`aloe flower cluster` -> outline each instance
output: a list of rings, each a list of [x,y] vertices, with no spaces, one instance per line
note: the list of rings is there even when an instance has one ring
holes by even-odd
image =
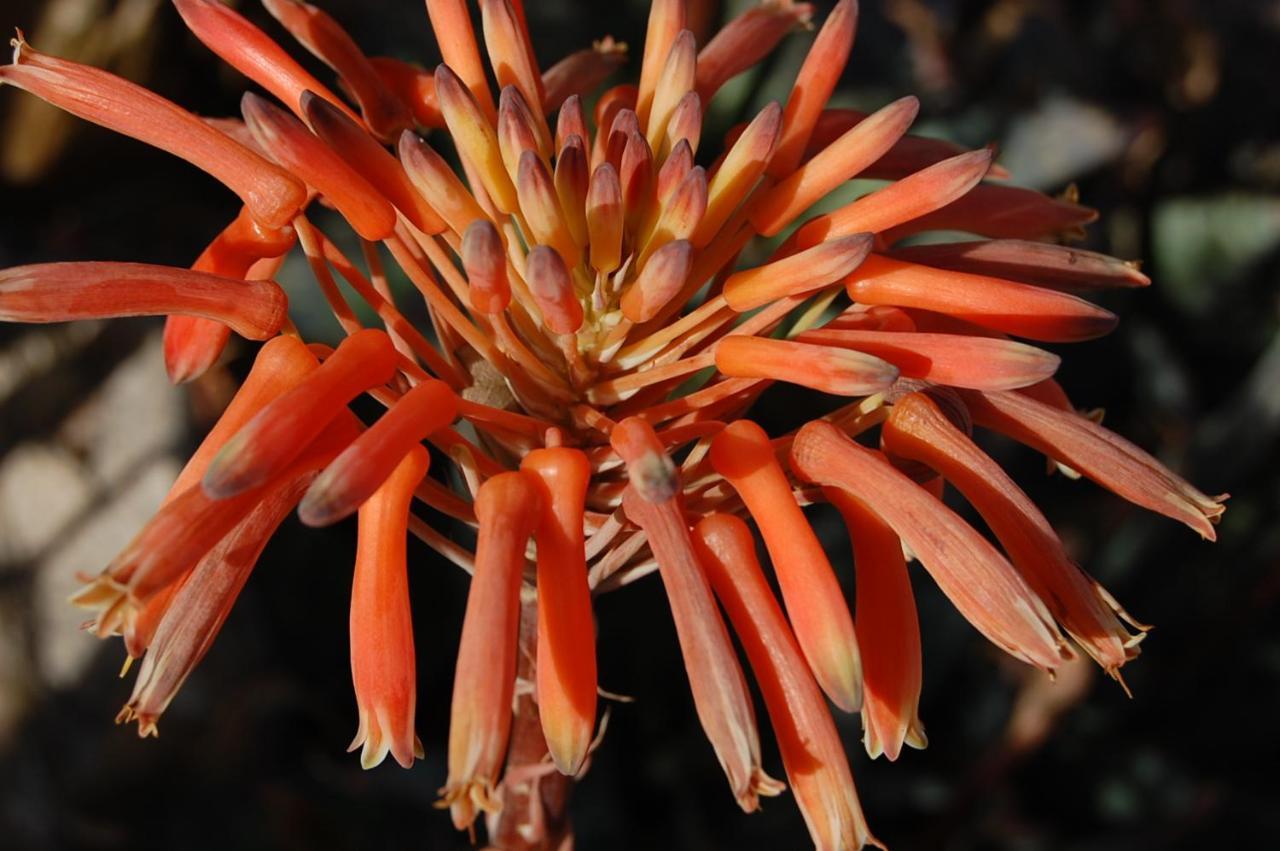
[[[273,531],[294,510],[312,527],[359,517],[349,627],[361,765],[421,758],[405,538],[414,534],[472,575],[457,661],[443,799],[459,829],[511,807],[512,778],[584,774],[599,734],[593,598],[657,571],[666,591],[697,715],[743,811],[789,787],[818,849],[873,844],[831,711],[860,713],[866,751],[892,759],[927,742],[918,711],[922,670],[920,630],[906,565],[916,559],[977,631],[1016,659],[1049,672],[1082,651],[1118,680],[1146,630],[1073,561],[1042,512],[976,441],[975,431],[997,431],[1047,456],[1054,466],[1212,537],[1224,497],[1208,497],[1076,408],[1053,378],[1060,359],[1032,343],[1085,341],[1113,330],[1115,316],[1074,293],[1149,283],[1133,264],[1061,244],[1095,217],[1085,206],[1006,184],[989,148],[973,151],[909,134],[919,104],[908,96],[870,114],[827,107],[854,43],[858,4],[841,0],[819,26],[809,3],[763,0],[700,45],[686,25],[686,0],[654,1],[635,82],[600,90],[628,60],[628,48],[609,38],[540,70],[520,0],[479,0],[478,33],[465,0],[425,0],[443,62],[432,71],[363,52],[329,14],[301,0],[261,0],[269,13],[337,78],[332,89],[247,19],[216,0],[172,0],[194,37],[254,83],[237,118],[203,118],[112,74],[37,52],[19,35],[0,78],[83,118],[176,154],[224,183],[244,206],[188,269],[118,262],[49,263],[0,271],[0,319],[29,322],[164,314],[165,358],[174,382],[192,381],[218,361],[232,333],[264,342],[244,383],[137,538],[74,595],[99,636],[120,635],[141,670],[121,716],[146,737],[217,634]],[[702,136],[704,111],[723,84],[755,65],[795,29],[818,30],[789,95],[711,145]],[[274,275],[297,249],[346,336],[334,349],[300,339]],[[771,435],[745,416],[778,381],[846,400],[792,433]],[[836,506],[850,531],[856,580],[855,612],[801,507],[821,500]],[[511,744],[523,623],[533,636],[530,683],[546,758],[520,765]],[[787,784],[767,774],[747,677],[761,692]],[[431,327],[411,324],[391,297],[389,260],[424,301]],[[805,220],[810,208],[855,176],[885,183],[848,204]],[[976,531],[940,499],[948,483],[974,507],[998,542]],[[356,238],[325,233],[307,212],[318,204],[337,212]],[[423,506],[475,531],[459,542],[420,519]],[[380,318],[380,328],[363,327],[337,276]],[[366,393],[386,410],[365,424],[347,406]],[[911,239],[938,230],[970,234],[964,242]],[[781,601],[756,558],[762,538]]]

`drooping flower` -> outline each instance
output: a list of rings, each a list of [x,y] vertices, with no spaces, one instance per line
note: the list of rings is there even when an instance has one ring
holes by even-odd
[[[728,633],[737,632],[762,691],[790,783],[817,848],[855,848],[872,841],[822,692],[843,710],[861,709],[866,751],[898,759],[904,744],[922,748],[920,636],[903,544],[982,634],[1017,658],[1049,671],[1073,654],[1064,632],[1113,675],[1137,654],[1138,625],[1070,557],[1037,507],[982,450],[972,427],[1004,433],[1133,502],[1186,523],[1208,539],[1224,506],[1076,410],[1053,379],[1059,357],[1023,341],[1079,342],[1111,331],[1117,318],[1076,293],[1150,283],[1132,264],[1060,244],[1095,218],[1088,207],[1003,183],[992,148],[971,151],[909,133],[920,103],[903,97],[870,114],[828,106],[855,42],[857,3],[840,0],[821,26],[789,93],[719,140],[704,138],[702,118],[719,89],[812,19],[811,4],[774,0],[747,9],[699,48],[683,0],[654,0],[635,83],[595,91],[626,60],[626,48],[607,37],[542,72],[519,0],[480,0],[479,33],[463,0],[425,2],[444,63],[432,70],[363,52],[332,16],[301,0],[263,0],[270,14],[337,78],[327,86],[239,12],[215,0],[173,0],[194,36],[267,93],[245,95],[240,119],[205,120],[114,75],[36,52],[20,37],[0,80],[187,160],[224,183],[244,205],[187,270],[118,263],[43,264],[0,271],[0,319],[39,321],[166,314],[165,361],[173,381],[190,381],[215,365],[234,334],[267,340],[242,388],[137,538],[76,596],[101,636],[121,632],[142,673],[122,716],[147,734],[214,639],[274,528],[293,506],[313,526],[360,514],[350,626],[362,763],[413,762],[416,689],[404,542],[408,530],[473,575],[455,677],[444,801],[461,829],[481,814],[514,822],[531,846],[553,835],[535,807],[507,807],[535,777],[584,774],[599,720],[592,598],[658,572],[666,589],[695,711],[744,811],[784,789],[765,767],[747,680]],[[333,349],[300,341],[272,276],[296,244],[347,338]],[[779,380],[849,399],[835,411],[773,439],[745,416]],[[809,527],[801,504],[825,497],[843,513],[855,553],[857,605],[852,618],[836,578],[842,570]],[[512,724],[518,654],[531,658],[539,723]],[[995,546],[937,499],[941,475],[973,503],[998,538]],[[880,188],[806,222],[809,207],[855,176],[888,181]],[[423,299],[431,327],[419,328],[398,309],[389,278],[398,269]],[[353,230],[363,266],[307,216],[321,202]],[[756,520],[782,591],[783,614],[755,561],[750,530],[735,513]],[[473,549],[420,519],[414,500],[475,531]],[[903,246],[904,238],[939,229],[969,232],[972,241]],[[346,406],[364,393],[388,409],[366,429]],[[376,314],[383,328],[365,328],[337,276]],[[746,269],[740,259],[776,235],[781,247]],[[540,734],[539,747],[508,748],[510,737]],[[535,765],[511,763],[515,753],[550,755]],[[429,476],[425,441],[443,457]],[[880,449],[856,441],[879,430]]]

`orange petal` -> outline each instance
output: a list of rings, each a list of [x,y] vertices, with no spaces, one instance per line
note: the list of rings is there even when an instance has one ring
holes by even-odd
[[[956,156],[909,175],[862,197],[835,211],[815,217],[798,230],[788,241],[787,245],[802,249],[836,237],[859,232],[879,233],[937,210],[972,190],[989,170],[992,153],[988,148]]]
[[[878,358],[851,351],[788,341],[739,335],[723,338],[715,347],[715,363],[720,372],[729,377],[781,380],[836,395],[855,396],[867,395],[885,390],[897,379],[899,373],[896,367]]]
[[[254,220],[248,209],[242,207],[236,218],[207,246],[192,266],[193,270],[240,279],[268,279],[275,273],[266,274],[275,264],[271,261],[287,253],[298,240],[292,227],[266,228]],[[189,316],[173,315],[166,319],[164,338],[164,353],[166,368],[172,383],[184,383],[200,376],[218,360],[229,338],[230,329],[218,322]]]
[[[426,0],[427,11],[443,60],[465,84],[477,104],[490,121],[496,119],[496,112],[465,0]]]
[[[1209,540],[1217,539],[1213,526],[1225,510],[1225,494],[1212,497],[1206,495],[1170,471],[1154,458],[1130,442],[1086,418],[1044,403],[1017,392],[964,391],[962,395],[977,424],[1007,435],[1082,473],[1099,484],[1131,502],[1182,522]]]
[[[529,47],[530,41],[522,20],[515,12],[509,0],[481,0],[480,7],[485,45],[500,89],[512,85],[519,91],[532,114],[540,136],[550,142],[543,110],[544,95],[542,78],[535,57]]]
[[[603,163],[592,173],[586,203],[586,217],[589,235],[591,265],[598,273],[606,274],[617,269],[621,262],[621,250],[623,231],[623,215],[621,187],[616,170],[610,163]]]
[[[790,784],[816,849],[858,849],[879,842],[870,835],[838,732],[801,655],[800,650],[756,560],[754,540],[744,521],[729,514],[711,514],[700,521],[692,534],[699,559],[748,656],[767,709]]]
[[[82,319],[171,314],[191,315],[217,320],[243,336],[261,341],[277,334],[286,317],[287,303],[284,293],[274,282],[237,280],[201,272],[149,264],[96,262],[41,263],[0,270],[0,320],[33,323],[63,322]]]
[[[746,813],[758,809],[760,795],[777,795],[783,787],[762,771],[757,729],[749,693],[725,626],[715,605],[707,578],[695,553],[688,529],[677,503],[678,480],[652,428],[634,416],[618,424],[611,435],[612,446],[627,463],[630,481],[622,503],[628,519],[645,531],[667,593],[698,717],[728,778],[737,803]]]
[[[444,126],[443,117],[440,112],[433,76],[429,71],[412,64],[390,57],[370,57],[370,61],[385,86],[409,108],[416,124],[426,128],[439,128]]]
[[[801,252],[761,266],[735,273],[726,280],[723,291],[726,302],[737,312],[749,311],[786,296],[805,295],[835,282],[851,274],[868,255],[873,241],[870,234],[854,234],[822,243]]]
[[[861,172],[877,160],[902,137],[919,112],[919,101],[914,97],[908,96],[890,104],[856,125],[771,189],[753,206],[750,219],[757,231],[764,236],[774,236],[803,212],[838,186]]]
[[[521,470],[538,478],[542,486],[542,515],[534,533],[537,549],[538,630],[537,635],[536,693],[542,729],[552,758],[560,772],[572,776],[581,770],[594,732],[597,700],[597,680],[594,625],[585,556],[583,519],[591,466],[584,452],[564,446],[531,451],[521,462]]]
[[[693,252],[691,244],[682,239],[667,243],[649,258],[634,282],[625,291],[620,301],[620,307],[624,316],[629,320],[637,323],[647,321],[655,316],[683,286],[691,268]]]
[[[211,646],[268,541],[296,503],[310,478],[309,473],[298,479],[281,481],[272,487],[237,525],[201,559],[184,583],[177,587],[154,630],[154,639],[149,636],[144,646],[148,651],[143,659],[131,697],[116,719],[118,723],[137,720],[139,736],[156,735],[158,719]]]
[[[461,257],[469,284],[469,298],[471,307],[481,313],[490,314],[498,313],[505,309],[511,300],[511,292],[507,275],[505,250],[497,230],[492,223],[485,219],[476,219],[465,229],[462,244]]]
[[[448,164],[426,142],[413,132],[407,131],[401,135],[398,146],[400,159],[407,176],[429,206],[437,212],[455,233],[464,234],[472,223],[479,220],[489,221],[486,215],[471,193]]]
[[[415,446],[397,462],[392,472],[360,508],[358,538],[350,611],[350,647],[352,678],[359,713],[358,730],[348,750],[361,749],[361,768],[370,769],[381,763],[388,753],[405,769],[423,752],[414,731],[416,696],[415,653],[406,564],[406,543],[408,515],[415,488],[426,473],[429,459],[425,447]]]
[[[542,84],[545,94],[544,108],[549,113],[562,106],[570,97],[590,95],[596,91],[614,72],[625,64],[627,57],[626,45],[605,37],[590,48],[571,53],[542,73]]]
[[[346,91],[353,96],[373,133],[385,141],[392,141],[412,123],[404,103],[385,85],[377,70],[346,31],[326,12],[301,0],[263,0],[263,5],[305,48],[337,73]]]
[[[770,164],[769,175],[781,179],[792,173],[800,163],[814,128],[844,69],[854,41],[858,15],[858,4],[853,0],[840,0],[835,6],[812,44],[786,102],[777,154]]]
[[[686,0],[655,0],[651,5],[645,36],[635,108],[638,116],[646,120],[668,56],[679,33],[686,28]]]
[[[569,272],[564,262],[555,250],[547,246],[538,245],[527,254],[526,277],[529,288],[548,328],[558,334],[572,334],[582,325],[584,316],[582,306],[575,294]]]
[[[590,178],[588,158],[583,137],[574,135],[567,138],[557,157],[553,179],[565,224],[578,247],[587,246],[589,237],[586,215],[586,203]]]
[[[362,238],[373,241],[384,239],[393,233],[396,221],[395,211],[390,202],[331,149],[312,134],[297,119],[253,93],[245,93],[241,102],[246,124],[260,145],[280,164],[328,199]]]
[[[445,121],[459,151],[473,163],[485,189],[501,212],[510,213],[519,209],[514,187],[503,163],[494,125],[473,95],[449,66],[442,64],[436,68],[435,78],[437,93]]]
[[[782,108],[775,102],[771,102],[756,116],[729,150],[711,178],[708,189],[708,199],[706,211],[692,240],[697,248],[705,247],[718,232],[756,183],[773,156],[782,124]]]
[[[822,489],[831,503],[839,510],[848,529],[854,550],[856,585],[856,628],[867,651],[863,657],[864,704],[862,709],[863,739],[867,754],[874,759],[883,753],[891,762],[897,759],[904,743],[919,749],[928,744],[918,712],[922,683],[922,660],[920,630],[914,598],[900,539],[883,520],[847,492],[835,487]]]
[[[907,134],[890,148],[886,154],[866,169],[865,175],[869,178],[898,180],[940,162],[967,153],[963,147],[946,140]],[[870,113],[849,109],[834,108],[824,110],[815,126],[806,151],[805,159],[815,155],[854,126],[869,117]],[[1009,178],[1009,174],[1002,166],[992,164],[989,175],[994,178]]]
[[[936,311],[1016,336],[1053,342],[1069,342],[1095,338],[1111,331],[1117,323],[1115,315],[1075,296],[1002,279],[936,269],[872,254],[847,279],[846,286],[851,299],[866,304],[883,304]]]
[[[651,148],[658,149],[666,131],[669,121],[678,102],[694,88],[697,45],[693,33],[686,29],[678,33],[665,60],[664,67],[658,79],[644,134]]]
[[[776,458],[767,433],[752,421],[740,420],[729,425],[712,440],[709,456],[714,469],[732,485],[758,526],[770,556],[792,627],[811,671],[831,701],[846,712],[857,712],[862,704],[861,665],[853,621],[836,576],[819,540],[792,495],[791,485]]]
[[[938,409],[925,393],[912,393],[896,401],[881,434],[886,452],[929,465],[959,489],[986,521],[1019,571],[1065,629],[1096,660],[1113,676],[1128,659],[1137,655],[1136,640],[1121,623],[1110,595],[1070,560],[1061,541],[1038,508],[1006,474]]]
[[[172,0],[190,31],[213,52],[238,71],[261,86],[302,117],[301,96],[306,90],[315,93],[355,122],[358,118],[338,97],[295,61],[265,33],[229,6],[217,0]]]
[[[1053,375],[1061,361],[1057,355],[1028,345],[998,338],[946,334],[869,330],[830,330],[825,327],[798,335],[796,339],[803,342],[851,349],[880,358],[896,366],[904,377],[922,379],[950,386],[997,390],[1012,389],[1032,385]]]
[[[709,102],[724,84],[761,61],[793,30],[809,27],[813,7],[811,3],[783,1],[763,3],[749,7],[720,28],[697,55],[696,92],[703,102]]]
[[[347,337],[321,366],[298,385],[266,406],[225,445],[211,463],[203,479],[203,488],[213,499],[225,499],[255,487],[275,475],[292,461],[360,393],[389,381],[395,372],[399,357],[390,339],[380,330],[366,329]]]
[[[981,536],[943,504],[896,469],[879,453],[859,446],[832,424],[817,420],[804,426],[797,434],[791,449],[792,467],[800,477],[818,484],[843,488],[873,509],[911,548],[961,614],[994,643],[1017,658],[1050,671],[1072,656],[1044,605],[1010,564]]]
[[[259,221],[272,228],[287,224],[306,201],[306,188],[289,174],[175,104],[135,84],[104,71],[37,52],[19,39],[14,39],[14,64],[0,67],[0,82],[17,86],[81,118],[172,153],[213,176],[238,195]]]
[[[300,519],[309,526],[330,525],[355,512],[392,475],[406,455],[426,437],[452,422],[457,417],[457,397],[444,381],[426,380],[406,393],[374,424],[341,453],[312,484],[299,508]]]
[[[576,241],[572,237],[560,208],[559,198],[552,178],[536,151],[526,150],[520,158],[517,183],[517,189],[521,210],[529,227],[531,237],[539,244],[554,248],[569,268],[578,267],[581,252]]]
[[[430,234],[438,233],[446,227],[440,217],[416,191],[399,162],[359,126],[325,101],[305,91],[300,103],[307,121],[318,136],[344,161],[389,201],[420,231]]]
[[[1049,243],[1010,239],[924,245],[895,250],[892,255],[903,260],[958,271],[1013,279],[1053,289],[1087,289],[1121,287],[1146,287],[1151,280],[1139,270],[1136,263],[1124,261],[1091,251]]]
[[[479,523],[474,573],[468,596],[457,660],[450,718],[447,785],[440,791],[458,830],[470,827],[478,811],[495,812],[502,806],[495,796],[495,786],[501,769],[511,725],[520,614],[520,591],[526,544],[541,516],[540,482],[528,474],[507,471],[485,481],[475,495],[475,513]]]
[[[1083,236],[1083,226],[1096,220],[1097,212],[1070,201],[1059,200],[1029,189],[991,184],[980,184],[951,203],[893,230],[886,234],[886,240],[890,245],[909,235],[930,230],[952,230],[973,233],[990,238],[1035,239],[1051,236]]]

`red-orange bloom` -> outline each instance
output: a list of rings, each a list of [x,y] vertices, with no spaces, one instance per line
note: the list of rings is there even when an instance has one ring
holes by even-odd
[[[448,758],[449,777],[441,793],[459,830],[471,825],[479,811],[495,812],[502,807],[494,792],[510,732],[515,677],[521,582],[526,545],[542,515],[538,481],[524,472],[501,473],[483,484],[476,495],[475,512],[479,525],[473,580],[468,597],[457,661],[450,719]]]
[[[464,0],[426,0],[426,12],[444,63],[430,73],[402,60],[365,56],[339,22],[305,0],[264,0],[286,32],[333,72],[331,89],[246,18],[217,0],[173,0],[195,37],[264,90],[243,100],[244,120],[199,117],[114,75],[35,52],[21,40],[0,80],[192,162],[239,194],[244,206],[187,270],[112,263],[45,264],[0,271],[0,320],[33,321],[165,313],[165,362],[173,381],[190,381],[218,362],[234,331],[266,342],[240,392],[184,469],[159,511],[74,599],[92,610],[97,634],[120,633],[143,670],[122,718],[137,718],[145,735],[213,640],[271,532],[295,502],[305,523],[326,524],[360,511],[350,627],[363,763],[413,760],[414,662],[404,539],[409,532],[473,576],[455,677],[444,801],[462,829],[484,811],[494,846],[515,835],[531,847],[560,847],[569,835],[555,802],[588,768],[598,701],[593,598],[659,573],[668,597],[696,712],[739,805],[749,812],[783,787],[765,774],[749,690],[710,586],[741,636],[764,696],[790,781],[818,848],[857,848],[871,839],[820,688],[845,710],[861,705],[865,747],[872,756],[922,746],[920,633],[903,551],[910,551],[982,634],[1020,659],[1050,671],[1070,654],[1056,621],[1110,672],[1134,656],[1140,627],[1070,560],[1047,519],[969,435],[972,424],[1006,434],[1132,501],[1182,521],[1210,539],[1223,506],[1076,410],[1053,376],[1060,357],[1015,339],[1071,343],[1110,332],[1117,317],[1072,293],[1149,284],[1132,263],[1064,245],[1096,216],[1076,200],[988,181],[1009,176],[988,146],[974,151],[909,133],[920,104],[907,96],[870,113],[831,106],[857,32],[857,2],[838,0],[783,97],[715,141],[703,136],[719,90],[813,17],[811,3],[775,0],[749,7],[701,46],[706,11],[682,0],[653,2],[635,81],[596,91],[628,54],[608,36],[543,71],[519,0],[480,0],[479,34]],[[295,244],[346,339],[333,348],[300,340],[273,277]],[[745,417],[780,381],[843,397],[841,406],[790,434],[770,435]],[[857,602],[852,620],[829,560],[799,506],[824,497],[843,513],[855,549]],[[944,476],[975,505],[1013,563],[940,501]],[[729,514],[749,514],[759,525],[787,606],[784,618],[755,563],[749,527]],[[798,217],[857,175],[887,184],[801,224]],[[415,502],[478,531],[476,545],[419,517]],[[386,409],[366,425],[347,406],[366,394]],[[938,243],[943,228],[982,238]]]
[[[416,697],[415,655],[406,564],[406,532],[410,504],[416,487],[428,470],[428,453],[420,446],[414,446],[360,508],[358,538],[350,612],[351,670],[359,713],[358,730],[348,750],[361,749],[361,764],[366,770],[380,764],[389,752],[402,767],[409,768],[415,756],[422,758],[422,747],[414,732]]]
[[[817,688],[808,673],[794,638],[756,560],[754,540],[746,523],[731,515],[711,514],[701,520],[694,531],[694,541],[700,560],[745,649],[766,704],[790,784],[817,849],[858,849],[869,843],[882,847],[869,833],[838,732]]]
[[[593,734],[596,711],[597,683],[594,627],[584,547],[583,518],[591,468],[584,452],[566,447],[551,447],[532,451],[521,461],[521,469],[539,479],[542,485],[541,516],[534,532],[537,549],[537,626],[536,693],[542,727],[551,756],[561,772],[573,776],[582,768]]]
[[[818,539],[791,494],[791,488],[765,431],[753,422],[742,420],[730,424],[712,440],[709,456],[714,469],[734,487],[758,525],[773,564],[795,636],[818,683],[835,704],[847,712],[858,712],[862,703],[861,666],[853,621],[832,567]]]

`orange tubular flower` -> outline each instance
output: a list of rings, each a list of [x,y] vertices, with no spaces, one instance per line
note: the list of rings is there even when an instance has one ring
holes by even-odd
[[[765,431],[751,421],[741,420],[728,425],[711,443],[710,459],[715,470],[733,486],[756,521],[770,555],[795,636],[814,675],[830,699],[845,712],[857,712],[862,704],[861,662],[853,621],[836,576],[818,539],[791,494],[791,488]]]
[[[470,827],[479,811],[496,812],[502,807],[494,792],[510,732],[515,677],[521,582],[526,545],[542,515],[540,483],[527,473],[502,473],[486,481],[476,493],[475,512],[479,527],[473,579],[467,603],[457,661],[449,729],[448,780],[441,793],[458,829]]]
[[[39,53],[19,38],[13,40],[14,63],[0,68],[0,81],[26,90],[75,115],[173,153],[210,174],[237,194],[264,225],[276,227],[286,224],[305,203],[305,188],[290,175],[176,105],[124,79],[93,68]]]
[[[244,492],[271,477],[292,461],[321,430],[359,393],[389,381],[395,369],[397,354],[385,332],[367,328],[347,338],[317,370],[299,385],[264,408],[227,443],[213,460],[203,479],[203,488],[213,499],[224,499]]]
[[[711,514],[701,520],[693,532],[693,542],[711,583],[745,649],[765,701],[790,784],[817,849],[859,849],[869,843],[883,847],[870,835],[838,733],[813,679],[808,675],[800,650],[756,560],[754,540],[745,522],[731,515]]]
[[[996,644],[1019,659],[1050,671],[1072,656],[1044,604],[996,550],[961,519],[896,469],[881,455],[858,445],[832,424],[816,421],[800,429],[791,448],[792,467],[806,480],[843,489],[872,506],[917,555],[943,591],[974,626]]]
[[[236,280],[200,272],[134,263],[89,262],[39,264],[0,270],[0,320],[39,323],[86,319],[178,313],[218,320],[246,338],[264,340],[278,333],[285,318],[287,303],[283,292],[274,282]]]
[[[292,116],[252,93],[246,93],[242,99],[242,110],[247,126],[258,142],[277,162],[325,196],[348,221],[363,239],[377,240],[391,236],[396,222],[395,209],[369,183]]]
[[[437,380],[427,380],[407,392],[370,428],[348,446],[313,483],[299,507],[299,514],[304,523],[313,526],[329,525],[348,516],[372,496],[402,463],[406,454],[424,438],[453,421],[457,415],[457,397],[447,385]]]
[[[584,547],[583,517],[591,467],[584,452],[563,446],[532,450],[521,462],[521,469],[542,482],[541,517],[534,533],[537,549],[538,630],[537,634],[536,693],[542,727],[551,756],[560,772],[573,776],[581,770],[591,741],[596,716],[597,684],[594,627]]]
[[[254,280],[270,278],[274,273],[275,265],[272,261],[288,252],[298,241],[292,227],[267,228],[255,221],[247,208],[242,208],[237,216],[205,249],[192,266],[192,270],[230,277]],[[229,338],[230,329],[218,322],[179,314],[170,316],[166,321],[164,340],[165,365],[172,382],[181,383],[195,379],[204,373],[220,356]]]
[[[269,489],[256,507],[200,560],[186,581],[174,586],[176,592],[168,600],[142,662],[132,695],[117,717],[117,723],[138,722],[138,734],[143,737],[158,735],[157,722],[186,679],[211,646],[272,534],[293,508],[310,478],[305,475],[299,479],[283,481]]]
[[[674,468],[649,424],[634,416],[616,426],[610,439],[614,449],[626,462],[630,480],[622,503],[627,516],[646,533],[666,588],[698,715],[724,769],[739,806],[747,813],[758,809],[760,795],[779,795],[784,786],[762,771],[758,735],[746,683],[714,601],[704,570],[694,551],[689,532],[677,503],[679,484]]]
[[[1209,497],[1169,471],[1154,458],[1128,441],[1085,418],[1035,400],[1024,394],[1003,392],[969,392],[962,395],[977,424],[1000,432],[1037,449],[1050,457],[1075,469],[1127,500],[1184,523],[1209,541],[1217,538],[1213,525],[1225,510],[1226,494]]]
[[[445,798],[460,829],[486,811],[490,843],[560,848],[571,836],[555,803],[587,771],[598,706],[592,598],[660,573],[698,716],[740,806],[749,812],[783,787],[765,774],[749,691],[710,585],[714,584],[756,670],[791,783],[816,845],[825,851],[871,843],[822,694],[862,716],[867,752],[897,758],[905,744],[920,747],[921,638],[902,550],[910,550],[980,633],[1021,660],[1050,671],[1071,652],[1054,619],[1111,673],[1134,656],[1140,627],[1067,557],[1047,518],[969,436],[969,425],[1000,432],[1047,455],[1056,467],[1213,537],[1225,496],[1209,497],[1076,409],[1054,376],[1060,357],[1021,341],[1078,342],[1110,332],[1117,317],[1072,293],[1150,284],[1133,263],[1065,245],[1097,215],[1068,192],[1059,198],[1004,184],[992,147],[972,151],[910,133],[919,103],[907,96],[869,115],[830,104],[856,38],[858,3],[839,0],[819,28],[795,78],[769,87],[786,95],[716,140],[703,124],[717,92],[813,18],[815,3],[769,0],[749,7],[708,39],[709,3],[654,0],[631,80],[598,90],[629,54],[609,36],[543,70],[520,0],[481,0],[478,31],[465,0],[426,0],[425,12],[444,63],[434,70],[361,52],[341,23],[305,0],[263,0],[300,48],[287,50],[220,0],[173,0],[198,41],[261,88],[242,100],[244,119],[203,118],[112,74],[35,52],[20,38],[0,81],[183,158],[228,185],[243,206],[187,270],[115,262],[55,263],[0,270],[0,320],[32,322],[163,313],[165,363],[172,381],[191,381],[220,359],[232,331],[265,343],[240,391],[188,463],[156,515],[75,596],[99,636],[120,633],[142,672],[125,711],[146,735],[213,640],[271,533],[294,504],[309,525],[360,514],[351,629],[363,763],[413,760],[413,659],[403,540],[409,531],[473,576],[455,677]],[[333,349],[299,339],[274,276],[296,244],[346,338]],[[857,607],[852,619],[829,562],[798,506],[824,496],[845,515],[856,558]],[[747,418],[781,381],[844,397],[842,406],[788,434],[768,435]],[[944,476],[975,504],[1011,560],[939,501]],[[784,618],[755,565],[744,510],[758,523],[782,590]],[[476,545],[415,515],[410,495],[438,514],[478,528]],[[857,176],[887,182],[833,210],[828,196]],[[347,407],[364,394],[386,409],[366,424]],[[315,77],[295,60],[300,49],[327,66]],[[938,242],[938,229],[973,234],[969,242]],[[364,325],[367,306],[385,331]],[[832,211],[798,221],[815,204]]]
[[[1137,655],[1137,644],[1142,635],[1132,636],[1120,622],[1125,615],[1110,595],[1071,561],[1052,527],[1021,489],[940,411],[925,393],[916,392],[897,400],[882,432],[885,449],[893,455],[928,464],[956,486],[983,516],[1024,578],[1077,643],[1114,677],[1125,662]]]
[[[361,766],[367,770],[381,763],[389,752],[402,767],[410,768],[414,757],[424,756],[414,731],[416,696],[415,657],[406,564],[406,532],[410,503],[417,486],[427,472],[429,456],[422,446],[414,446],[360,509],[358,540],[350,613],[351,662],[353,683],[359,709],[358,730],[348,750],[361,749]]]
[[[823,328],[798,334],[797,341],[853,350],[877,357],[894,365],[904,377],[923,379],[950,386],[997,390],[1014,389],[1031,385],[1053,376],[1061,359],[1052,353],[1024,344],[997,338],[895,331],[830,329]]]
[[[852,542],[855,561],[856,593],[855,624],[868,650],[863,659],[864,698],[862,716],[865,749],[873,759],[883,753],[891,762],[897,759],[904,743],[920,749],[928,744],[918,714],[922,682],[922,666],[920,628],[901,540],[883,520],[845,490],[830,486],[822,492],[842,515]]]
[[[969,321],[980,326],[1032,339],[1053,342],[1073,342],[1101,336],[1113,329],[1117,320],[1113,314],[1075,296],[996,278],[955,272],[946,272],[873,254],[865,260],[846,281],[849,297],[861,303],[894,305],[935,311]]]

